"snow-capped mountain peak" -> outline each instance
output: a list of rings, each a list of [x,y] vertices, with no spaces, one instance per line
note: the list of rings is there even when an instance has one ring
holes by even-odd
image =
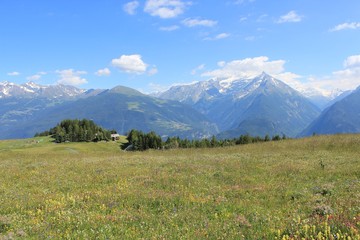
[[[35,83],[31,81],[29,82],[28,82],[22,85],[25,87],[27,87],[33,89],[37,89],[44,88],[44,87]]]
[[[45,86],[37,84],[33,82],[29,82],[21,85],[5,81],[6,82],[0,82],[0,98],[12,97],[29,98],[33,97],[52,98],[58,98],[60,97],[65,98],[74,97],[81,94],[85,92],[85,90],[76,88],[77,87],[62,85],[51,85]]]
[[[318,113],[318,109],[300,93],[281,81],[264,72],[256,77],[239,79],[222,79],[220,80],[214,79],[196,84],[172,88],[160,95],[161,98],[176,100],[189,104],[197,110],[205,115],[211,120],[218,124],[219,129],[226,132],[220,136],[233,137],[237,135],[248,133],[261,135],[270,134],[277,134],[281,133],[290,136],[294,136],[315,118]]]
[[[245,96],[251,92],[256,89],[262,84],[268,83],[274,85],[278,84],[278,80],[264,72],[262,74],[254,78],[230,79],[221,79],[215,78],[205,81],[197,82],[192,84],[175,86],[164,92],[157,95],[162,98],[176,100],[181,102],[190,103],[196,103],[204,99],[208,100],[219,97],[224,96],[233,96],[233,98],[241,98]]]
[[[0,82],[0,86],[4,86],[10,83],[7,81],[2,81],[4,82]]]

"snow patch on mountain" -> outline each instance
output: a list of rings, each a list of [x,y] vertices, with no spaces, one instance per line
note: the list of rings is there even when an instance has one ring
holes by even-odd
[[[220,98],[226,96],[232,96],[233,99],[240,99],[245,97],[250,94],[264,84],[268,84],[273,85],[276,87],[282,84],[286,86],[287,85],[278,80],[264,72],[258,76],[253,78],[233,79],[223,79],[215,78],[205,81],[184,85],[173,86],[168,90],[164,92],[156,95],[159,97],[166,99],[176,100],[182,102],[194,104],[202,100],[208,101],[212,99]],[[289,91],[289,89],[287,88],[282,91]]]
[[[37,84],[33,82],[29,82],[24,84],[17,84],[5,81],[6,82],[0,82],[0,98],[13,97],[27,98],[32,97],[55,98],[62,98],[75,97],[84,93],[85,93],[85,90],[76,88],[76,87],[64,85],[51,85],[45,86]]]
[[[266,83],[274,85],[276,87],[281,85],[281,88],[289,93],[293,90],[295,90],[300,94],[304,96],[319,108],[324,109],[330,103],[334,101],[345,92],[337,88],[336,90],[328,91],[322,89],[305,87],[304,85],[298,85],[290,87],[282,81],[275,78],[264,72],[260,76],[237,79],[231,78],[213,78],[209,80],[174,86],[167,90],[168,91],[158,93],[154,96],[166,99],[175,100],[186,103],[195,104],[200,101],[213,99],[224,96],[231,96],[235,99],[240,99],[245,97],[253,91],[260,87],[261,85]],[[285,85],[288,87],[283,87]]]

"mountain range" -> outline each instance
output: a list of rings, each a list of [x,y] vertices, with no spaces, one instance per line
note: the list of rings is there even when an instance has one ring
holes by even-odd
[[[137,129],[145,131],[155,131],[163,136],[176,136],[192,138],[200,138],[212,136],[218,132],[216,125],[207,120],[205,116],[188,106],[178,102],[159,99],[145,95],[135,90],[120,86],[114,88],[109,90],[82,90],[72,87],[62,85],[50,86],[41,86],[33,83],[31,84],[17,85],[3,82],[1,91],[3,96],[0,100],[0,135],[2,139],[15,138],[24,138],[33,136],[36,132],[40,132],[48,129],[54,126],[63,119],[79,119],[86,118],[94,121],[103,127],[110,129],[115,129],[123,134],[132,129]],[[43,94],[48,92],[52,92],[52,94]],[[24,93],[20,95],[20,90]],[[26,87],[31,85],[31,88]]]
[[[61,84],[57,85],[42,86],[37,84],[33,82],[29,82],[24,84],[19,85],[4,81],[6,82],[0,82],[0,99],[12,97],[25,98],[41,98],[54,99],[59,98],[64,99],[68,99],[85,93],[86,91],[82,89],[79,89],[75,87]]]
[[[133,89],[121,86],[110,89],[94,89],[86,90],[64,85],[54,85],[44,86],[31,82],[19,85],[7,82],[0,83],[0,139],[32,137],[35,133],[49,129],[62,120],[68,118],[86,118],[91,119],[105,128],[114,129],[123,134],[133,128],[145,131],[155,131],[164,137],[169,136],[177,136],[191,138],[201,138],[216,135],[220,138],[228,138],[237,137],[242,134],[249,134],[255,136],[264,136],[285,135],[290,137],[307,136],[315,133],[351,132],[360,132],[360,121],[359,114],[349,113],[360,108],[357,104],[360,99],[356,94],[360,91],[346,92],[339,96],[331,102],[329,98],[321,98],[321,104],[313,99],[316,93],[312,97],[306,96],[277,79],[263,72],[258,77],[233,80],[216,79],[172,87],[168,90],[151,96],[143,94]],[[323,130],[325,124],[327,131]]]
[[[175,100],[189,104],[202,113],[218,125],[221,132],[220,138],[230,138],[238,136],[242,134],[249,134],[257,136],[274,135],[279,134],[294,137],[316,118],[319,114],[320,110],[304,96],[281,81],[276,79],[265,73],[254,78],[231,81],[213,80],[182,86],[176,86],[159,95],[160,98]]]

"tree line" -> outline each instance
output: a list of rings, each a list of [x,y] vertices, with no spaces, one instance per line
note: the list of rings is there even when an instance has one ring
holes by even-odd
[[[55,142],[59,143],[66,142],[89,142],[94,141],[94,142],[103,140],[107,141],[111,139],[111,134],[117,132],[113,130],[111,131],[102,128],[97,125],[91,120],[84,119],[80,120],[77,119],[73,120],[67,119],[62,121],[53,128],[50,129],[50,130],[35,134],[35,136],[47,136],[51,135],[55,140]]]
[[[144,151],[150,149],[166,149],[189,148],[207,148],[222,147],[231,146],[261,142],[274,141],[278,141],[286,138],[285,134],[281,137],[278,135],[272,137],[271,139],[269,135],[267,135],[264,137],[253,137],[249,135],[242,135],[237,138],[229,139],[222,139],[218,140],[214,135],[209,139],[206,138],[202,139],[182,139],[178,137],[168,137],[166,141],[163,141],[161,137],[154,132],[146,133],[136,130],[131,130],[127,135],[127,143],[122,145],[122,149],[126,150],[139,151]]]
[[[127,143],[121,145],[121,148],[125,150],[140,151],[144,151],[150,149],[164,150],[165,149],[190,148],[208,148],[232,146],[252,143],[272,141],[276,141],[286,139],[285,134],[281,137],[277,135],[270,138],[269,134],[264,137],[253,137],[247,134],[239,136],[238,138],[228,139],[217,139],[214,135],[210,138],[198,139],[182,139],[179,137],[169,137],[164,141],[161,136],[152,131],[148,133],[133,129],[127,134]],[[88,142],[107,141],[111,140],[111,134],[117,132],[114,130],[108,131],[97,125],[91,120],[84,119],[80,120],[76,119],[75,120],[67,119],[62,121],[50,130],[35,134],[35,137],[40,136],[47,136],[51,135],[55,140],[54,141],[58,143],[67,142]]]

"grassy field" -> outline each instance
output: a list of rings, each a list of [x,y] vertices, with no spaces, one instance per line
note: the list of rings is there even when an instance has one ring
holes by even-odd
[[[279,141],[223,148],[136,152],[123,152],[115,142],[53,144],[48,138],[0,141],[0,239],[227,239],[360,239],[360,135],[339,135],[335,136],[321,136],[305,139]]]

